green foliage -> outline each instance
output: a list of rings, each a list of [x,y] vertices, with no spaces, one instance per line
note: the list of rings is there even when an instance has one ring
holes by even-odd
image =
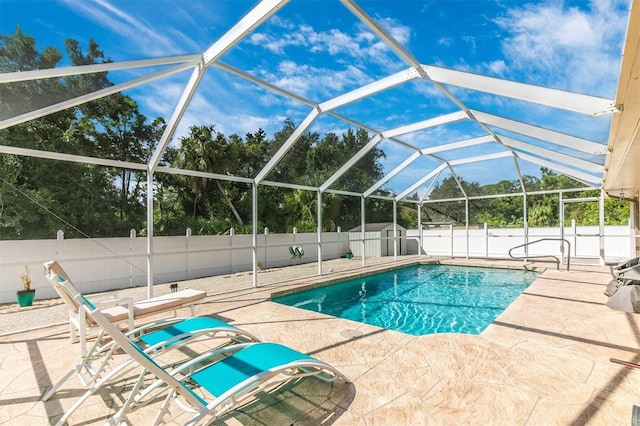
[[[252,134],[224,136],[213,124],[192,126],[177,147],[168,147],[160,164],[194,172],[187,174],[154,173],[154,235],[183,235],[188,227],[194,235],[226,234],[232,226],[237,233],[251,233],[253,224],[253,185],[238,178],[254,179],[285,143],[293,142],[285,155],[269,172],[257,190],[258,230],[268,227],[272,233],[290,232],[295,227],[301,232],[316,232],[318,225],[318,201],[322,204],[322,230],[335,231],[339,226],[345,232],[361,223],[361,197],[324,192],[320,200],[316,191],[270,185],[270,180],[317,189],[369,143],[371,136],[365,129],[348,129],[344,134],[303,132],[294,142],[289,140],[298,126],[287,118],[271,139],[261,128]],[[67,237],[100,237],[125,236],[135,228],[142,237],[146,232],[146,207],[147,177],[144,171],[0,154],[0,239],[52,238],[60,228]],[[164,119],[160,117],[150,120],[140,112],[135,100],[119,93],[0,131],[0,144],[19,147],[144,164],[151,158],[165,129]],[[111,86],[107,73],[94,73],[34,81],[0,84],[0,121],[62,101]],[[0,35],[0,72],[36,70],[57,67],[64,55],[52,46],[38,51],[34,39],[17,28],[12,35]],[[480,226],[484,223],[497,227],[523,226],[523,204],[521,196],[470,200],[469,223]],[[365,153],[358,162],[331,185],[332,189],[360,194],[382,178],[384,153],[375,147]],[[484,186],[450,175],[437,185],[431,193],[432,200],[444,200],[468,196],[521,192],[521,182],[504,181]],[[527,197],[529,226],[558,226],[558,194]],[[424,204],[422,221],[465,224],[466,214],[464,200]],[[95,41],[89,40],[85,53],[76,40],[65,42],[66,55],[73,66],[109,62]],[[577,186],[575,181],[542,168],[542,178],[523,176],[527,191],[550,190]],[[367,222],[392,222],[393,202],[370,197],[365,204]],[[576,219],[579,224],[596,224],[598,220],[598,203],[576,203],[567,208],[566,220]],[[628,217],[628,204],[606,199],[605,224],[625,224]],[[417,204],[398,203],[398,223],[410,229],[417,226]],[[375,195],[390,195],[385,189],[378,189]],[[576,196],[593,196],[592,192],[584,191]]]

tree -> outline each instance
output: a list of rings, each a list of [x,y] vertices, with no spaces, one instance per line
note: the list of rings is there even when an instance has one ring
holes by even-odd
[[[1,191],[2,201],[0,239],[53,237],[57,229],[63,229],[67,236],[105,236],[122,235],[132,227],[138,227],[144,219],[144,211],[140,212],[141,203],[138,182],[133,186],[130,172],[115,171],[104,167],[36,158],[0,155],[3,179]],[[146,118],[137,113],[136,104],[120,94],[51,114],[0,131],[0,143],[27,148],[89,156],[105,156],[115,158],[114,152],[127,151],[127,159],[134,159],[130,152],[147,152],[139,157],[148,156],[149,148],[159,134],[162,122],[146,125]],[[79,96],[111,85],[104,72],[0,85],[0,115],[5,119],[67,99]],[[23,71],[56,67],[63,55],[54,47],[47,47],[41,53],[36,49],[33,37],[25,36],[18,26],[13,35],[0,35],[0,71]],[[75,40],[66,40],[65,46],[72,65],[83,65],[107,61],[96,43],[91,39],[86,55]],[[114,186],[114,176],[121,176],[120,197]],[[145,149],[141,141],[150,143]]]

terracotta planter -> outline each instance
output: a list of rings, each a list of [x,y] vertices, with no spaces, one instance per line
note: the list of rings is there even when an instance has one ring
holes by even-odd
[[[35,295],[35,290],[31,289],[33,290],[21,290],[16,292],[17,298],[18,303],[20,307],[31,306],[33,302]]]

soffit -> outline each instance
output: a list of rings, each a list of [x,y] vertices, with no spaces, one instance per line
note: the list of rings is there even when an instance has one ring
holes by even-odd
[[[616,103],[622,111],[613,116],[608,145],[608,151],[605,162],[605,174],[603,178],[603,188],[609,195],[617,197],[622,192],[631,197],[640,190],[640,53],[640,0],[634,0],[632,6],[624,49],[619,82],[616,98]]]

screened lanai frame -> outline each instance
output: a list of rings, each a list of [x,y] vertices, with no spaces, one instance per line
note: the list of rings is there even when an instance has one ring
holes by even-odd
[[[322,102],[309,100],[225,63],[219,59],[286,5],[290,0],[265,0],[260,2],[201,54],[148,59],[0,74],[0,84],[91,73],[160,66],[168,67],[85,95],[0,121],[0,130],[117,93],[187,70],[192,71],[150,162],[145,164],[6,146],[0,146],[0,153],[42,158],[143,171],[147,174],[147,269],[148,295],[153,296],[153,182],[155,173],[178,174],[245,183],[252,188],[252,205],[254,285],[257,285],[258,209],[258,185],[267,185],[317,192],[318,275],[322,274],[322,198],[325,192],[361,198],[361,219],[364,241],[365,217],[365,200],[375,198],[393,202],[393,223],[397,225],[397,202],[417,203],[419,210],[426,203],[460,200],[465,201],[467,230],[469,200],[491,196],[474,197],[467,195],[454,170],[455,166],[504,158],[511,159],[521,187],[521,193],[497,194],[493,196],[522,196],[526,239],[526,196],[545,192],[528,192],[520,170],[522,161],[551,169],[586,185],[575,190],[600,189],[604,165],[577,156],[540,147],[525,141],[531,138],[590,156],[605,156],[607,146],[575,136],[471,108],[458,98],[449,87],[460,88],[554,108],[590,117],[614,114],[620,111],[613,100],[423,64],[419,61],[353,0],[339,0],[355,17],[374,33],[406,64],[407,68]],[[207,69],[212,66],[309,107],[309,112],[282,146],[254,178],[241,177],[160,166],[160,159],[170,142]],[[351,158],[319,187],[314,187],[268,180],[267,176],[317,118],[324,114],[331,116],[357,128],[365,129],[372,137],[363,149]],[[451,102],[458,111],[387,129],[378,129],[336,112],[339,108],[414,80],[428,81]],[[382,141],[398,144],[410,150],[411,154],[376,183],[361,193],[333,189],[332,185]],[[438,126],[444,126],[465,120],[475,122],[487,135],[421,149],[400,139],[401,136]],[[393,178],[422,156],[440,163],[395,196],[381,195],[378,191]],[[438,178],[446,170],[456,181],[463,197],[447,200],[430,200],[429,196]],[[495,144],[504,150],[496,153],[447,160],[441,156],[443,152],[473,147],[481,144]],[[600,229],[602,234],[604,193],[600,191]],[[416,199],[408,198],[425,185],[427,189]],[[501,133],[521,135],[524,141]],[[394,238],[394,255],[397,246]]]

